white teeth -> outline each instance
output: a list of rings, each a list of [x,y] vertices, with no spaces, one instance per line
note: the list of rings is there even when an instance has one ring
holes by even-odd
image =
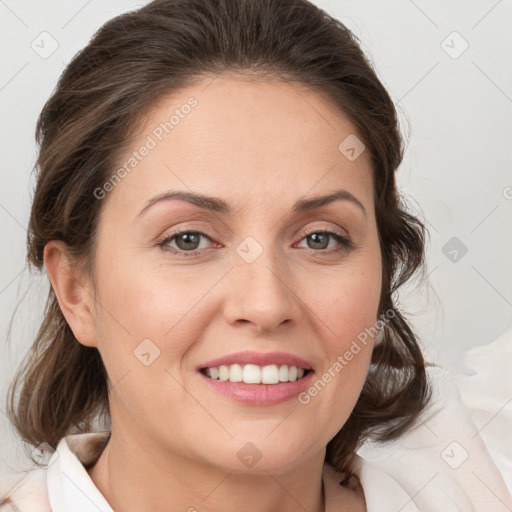
[[[261,370],[259,366],[251,364],[246,364],[248,365],[244,365],[243,372],[243,382],[248,384],[253,383],[261,383]]]
[[[247,384],[276,384],[283,382],[295,381],[304,377],[305,369],[294,366],[272,364],[264,366],[260,366],[253,364],[239,365],[241,364],[234,364],[230,365],[223,365],[206,369],[206,375],[215,380],[235,382],[243,382]]]
[[[229,369],[227,366],[223,365],[222,365],[218,368],[219,372],[219,379],[222,381],[227,381],[229,378]]]
[[[229,367],[229,380],[232,382],[241,382],[243,379],[243,371],[242,367],[238,364],[234,364]]]
[[[261,383],[266,384],[275,384],[279,383],[279,370],[277,365],[271,365],[262,367],[261,376]]]

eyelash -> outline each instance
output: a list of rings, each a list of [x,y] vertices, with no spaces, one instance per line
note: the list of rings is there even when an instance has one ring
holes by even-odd
[[[300,241],[313,234],[324,234],[329,235],[337,241],[341,246],[337,249],[328,250],[322,249],[317,250],[313,249],[305,249],[314,253],[326,253],[326,254],[350,251],[357,248],[351,239],[335,231],[323,230],[314,230],[305,234]],[[187,229],[183,229],[177,231],[157,242],[157,246],[161,247],[163,250],[179,257],[187,257],[199,255],[201,251],[186,251],[179,249],[171,249],[164,247],[176,238],[183,234],[191,234],[203,236],[212,242],[212,237],[203,232]]]

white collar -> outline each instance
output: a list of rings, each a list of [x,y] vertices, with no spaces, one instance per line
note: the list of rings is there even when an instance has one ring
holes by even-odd
[[[48,495],[53,512],[68,512],[72,510],[76,512],[115,512],[93,482],[83,464],[89,458],[87,454],[91,443],[100,439],[104,439],[107,432],[94,433],[75,434],[67,436],[60,441],[48,464],[47,477]],[[73,449],[70,448],[70,443]]]

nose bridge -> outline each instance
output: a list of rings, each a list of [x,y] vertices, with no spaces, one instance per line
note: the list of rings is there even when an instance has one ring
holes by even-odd
[[[271,330],[284,321],[293,318],[297,312],[294,295],[289,285],[289,274],[286,259],[282,258],[272,245],[272,236],[265,237],[264,245],[251,236],[247,236],[236,248],[236,254],[234,254],[234,268],[231,275],[228,293],[230,297],[229,304],[229,315],[231,321],[242,320],[250,321],[256,324],[260,330]]]
[[[241,274],[241,280],[250,287],[252,292],[260,294],[267,291],[272,295],[278,294],[287,297],[286,274],[288,274],[286,267],[286,261],[284,257],[280,257],[279,253],[273,245],[272,236],[267,236],[263,244],[251,236],[247,236],[236,248],[235,271]]]

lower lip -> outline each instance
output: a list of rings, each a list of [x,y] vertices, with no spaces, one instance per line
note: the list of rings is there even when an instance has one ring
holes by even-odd
[[[199,372],[200,377],[215,391],[242,404],[261,406],[273,405],[285,402],[294,398],[310,386],[314,375],[314,371],[310,371],[307,375],[297,381],[285,382],[277,384],[247,384],[242,382],[236,383],[211,379]]]

